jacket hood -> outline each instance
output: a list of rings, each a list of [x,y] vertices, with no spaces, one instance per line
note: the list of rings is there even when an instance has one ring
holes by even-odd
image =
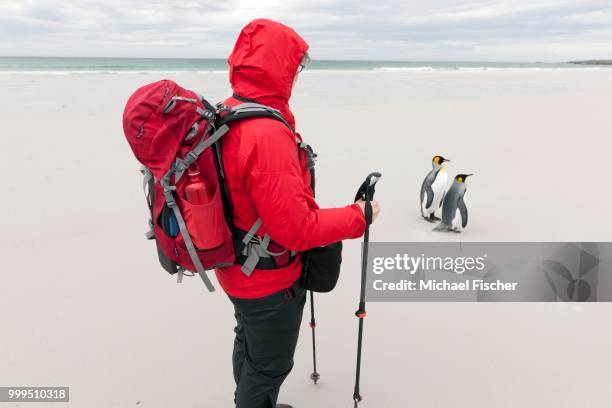
[[[292,29],[277,22],[265,19],[257,19],[246,25],[242,30],[228,59],[230,80],[233,91],[240,96],[253,100],[280,110],[287,120],[293,125],[293,116],[289,110],[288,104],[298,67],[304,55],[308,49],[308,44]]]

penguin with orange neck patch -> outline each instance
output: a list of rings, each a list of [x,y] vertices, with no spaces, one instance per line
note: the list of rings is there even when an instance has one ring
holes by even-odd
[[[468,218],[468,212],[464,200],[464,196],[467,189],[465,181],[466,182],[467,177],[472,176],[472,174],[458,174],[455,178],[453,183],[450,189],[446,195],[442,207],[442,220],[440,224],[434,228],[434,231],[455,232],[459,233],[467,226]]]
[[[433,169],[426,176],[422,184],[420,196],[421,208],[421,213],[424,219],[430,222],[441,221],[436,215],[436,213],[442,205],[447,188],[448,182],[448,174],[443,164],[443,163],[451,161],[441,156],[438,155],[433,157],[432,162]]]

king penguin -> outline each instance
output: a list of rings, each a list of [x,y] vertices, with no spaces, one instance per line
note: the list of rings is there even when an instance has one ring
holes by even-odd
[[[460,233],[462,229],[467,226],[468,218],[468,212],[464,200],[464,196],[467,189],[465,182],[467,178],[473,174],[460,174],[456,176],[452,185],[445,197],[442,208],[442,220],[440,224],[433,229],[436,231],[452,231]]]
[[[422,184],[420,196],[421,210],[423,218],[430,222],[434,222],[441,220],[435,214],[442,205],[448,182],[448,175],[445,167],[443,167],[443,163],[451,161],[441,156],[434,156],[432,160],[432,165],[433,169],[426,176]]]

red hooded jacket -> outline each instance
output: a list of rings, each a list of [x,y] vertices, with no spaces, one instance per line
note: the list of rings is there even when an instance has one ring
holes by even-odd
[[[365,231],[365,221],[362,210],[355,204],[341,208],[319,209],[310,186],[310,174],[306,165],[306,155],[301,151],[299,159],[295,135],[281,122],[267,118],[245,119],[232,125],[231,130],[223,139],[222,155],[235,226],[247,232],[259,216],[263,223],[256,235],[262,236],[267,233],[273,241],[290,250],[301,251],[346,239],[360,237]],[[235,95],[278,109],[295,130],[295,121],[288,104],[298,67],[308,48],[307,43],[291,28],[269,20],[254,20],[242,29],[229,60],[230,80]],[[292,285],[301,275],[301,262],[299,256],[289,266],[272,270],[255,270],[250,277],[246,276],[238,265],[216,271],[217,278],[224,290],[231,296],[239,298],[256,298],[269,295]],[[232,96],[224,102],[233,107],[244,102]]]

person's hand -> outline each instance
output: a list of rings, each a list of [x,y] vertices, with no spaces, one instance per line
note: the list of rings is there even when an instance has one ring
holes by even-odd
[[[372,211],[372,223],[375,221],[380,211],[380,206],[378,202],[379,201],[373,200],[371,201]],[[355,203],[359,205],[365,217],[365,201],[363,200],[359,200]]]

